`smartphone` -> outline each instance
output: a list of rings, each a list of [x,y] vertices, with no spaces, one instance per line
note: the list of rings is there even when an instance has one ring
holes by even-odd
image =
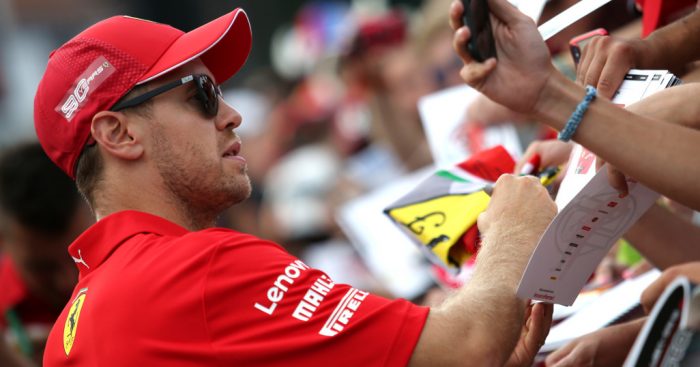
[[[490,13],[487,0],[462,0],[464,8],[462,23],[469,27],[471,35],[467,45],[467,49],[470,55],[477,61],[482,62],[492,57],[496,57],[496,47],[490,19]]]
[[[583,47],[595,36],[603,36],[608,35],[607,29],[602,28],[598,28],[575,37],[570,40],[569,45],[570,51],[575,65],[578,65]]]

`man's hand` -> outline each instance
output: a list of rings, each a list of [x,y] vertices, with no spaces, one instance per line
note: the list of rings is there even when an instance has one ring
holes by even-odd
[[[689,83],[662,90],[638,102],[628,105],[625,108],[633,113],[696,129],[700,128],[700,109],[694,101],[695,96],[700,92],[700,83]],[[626,174],[608,163],[607,167],[609,180],[610,185],[622,194],[627,194],[628,190],[626,178]],[[599,169],[605,162],[599,156],[596,163]]]
[[[476,123],[485,126],[503,123],[519,123],[528,121],[527,116],[512,110],[504,106],[492,101],[484,95],[478,95],[470,105],[467,111],[467,115],[469,122]]]
[[[455,32],[452,45],[465,64],[459,74],[466,83],[480,91],[492,100],[517,112],[528,114],[534,109],[541,91],[550,75],[555,72],[550,60],[550,54],[532,19],[523,14],[505,0],[489,0],[493,33],[496,43],[497,59],[489,59],[482,63],[474,61],[468,53],[466,44],[470,36],[469,29],[462,24],[463,4],[456,0],[450,6],[450,23]]]
[[[552,353],[546,358],[545,363],[547,367],[599,366],[602,367],[608,366],[615,367],[622,365],[639,331],[643,325],[645,319],[639,319],[633,321],[601,329],[597,331],[578,338]]]
[[[540,168],[555,166],[562,166],[568,162],[573,147],[573,143],[560,141],[560,140],[551,139],[549,140],[537,140],[530,143],[523,156],[516,164],[514,172],[519,173],[527,162],[536,154],[540,156]]]
[[[667,268],[659,278],[646,288],[641,297],[641,303],[646,313],[650,312],[658,298],[669,284],[679,276],[685,276],[692,282],[696,284],[700,284],[700,262],[691,262]]]
[[[600,96],[611,99],[619,87],[628,71],[632,68],[640,67],[641,61],[647,51],[643,40],[626,40],[609,36],[599,36],[591,39],[589,43],[584,47],[577,71],[577,81],[582,85],[591,85],[596,87]]]
[[[528,307],[526,314],[526,322],[522,329],[520,338],[516,347],[505,366],[508,367],[515,367],[520,366],[527,367],[532,366],[535,357],[545,341],[550,329],[552,321],[553,305],[546,303],[538,303]]]
[[[487,237],[497,232],[501,234],[506,233],[510,234],[521,229],[520,236],[530,236],[535,238],[532,244],[533,248],[537,243],[537,239],[542,234],[557,212],[557,208],[546,189],[540,183],[538,178],[531,176],[524,176],[518,177],[511,175],[502,175],[495,184],[490,202],[486,210],[479,215],[477,222],[479,230],[483,236]],[[498,246],[508,246],[508,244],[502,243]]]

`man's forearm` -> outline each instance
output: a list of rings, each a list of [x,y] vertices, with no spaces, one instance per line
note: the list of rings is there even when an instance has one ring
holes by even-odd
[[[441,309],[454,323],[455,333],[462,333],[461,339],[467,343],[466,349],[479,356],[479,361],[485,365],[503,365],[510,355],[519,337],[527,301],[516,298],[516,291],[522,274],[529,260],[532,243],[536,243],[540,233],[532,233],[524,226],[492,229],[483,237],[482,248],[478,256],[473,276],[459,293],[447,301]]]
[[[696,9],[693,13],[652,33],[643,41],[648,51],[641,60],[640,68],[662,68],[669,69],[680,75],[684,72],[685,65],[700,58],[700,50],[697,46],[700,42],[700,11]]]
[[[700,139],[700,131],[634,114],[603,99],[597,99],[591,103],[573,138],[606,161],[653,189],[696,210],[700,209],[700,196],[695,188],[695,184],[700,174],[700,165],[690,163],[691,158],[697,155],[697,143]],[[552,74],[542,91],[534,115],[536,119],[560,131],[585,94],[584,89],[560,74]]]
[[[700,248],[696,245],[700,237],[700,228],[694,225],[689,221],[672,213],[668,209],[656,204],[644,215],[640,219],[624,236],[646,258],[653,264],[663,270],[671,266],[690,261],[700,261]]]

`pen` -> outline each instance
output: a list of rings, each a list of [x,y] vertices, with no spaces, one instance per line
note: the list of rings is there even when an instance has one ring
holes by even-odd
[[[551,166],[549,167],[548,167],[538,174],[539,179],[543,186],[547,186],[551,184],[558,175],[560,171],[560,167],[556,166]]]
[[[548,167],[538,174],[537,177],[539,178],[540,182],[543,186],[547,186],[551,184],[560,172],[560,167],[556,166]],[[494,184],[486,184],[482,189],[487,195],[491,196],[494,188]]]
[[[534,153],[523,166],[518,174],[523,175],[528,175],[535,174],[539,168],[541,161],[541,157],[538,153]]]

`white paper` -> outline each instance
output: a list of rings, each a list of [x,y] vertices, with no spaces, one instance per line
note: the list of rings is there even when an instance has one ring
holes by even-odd
[[[480,93],[469,86],[457,86],[424,96],[419,100],[418,105],[422,123],[436,167],[451,167],[467,158],[473,153],[462,135],[463,122],[469,120],[466,112],[469,106]],[[511,124],[500,124],[483,128],[482,141],[483,149],[501,145],[516,159],[522,154],[522,150],[515,127]]]
[[[581,0],[537,28],[538,30],[545,41],[558,33],[570,25],[611,1],[612,0]]]
[[[638,220],[659,197],[659,194],[636,182],[628,181],[629,194],[623,198],[608,183],[607,169],[602,167],[595,176],[554,219],[543,235],[529,262],[518,288],[518,296],[567,306],[572,304],[590,276],[615,242]]]

